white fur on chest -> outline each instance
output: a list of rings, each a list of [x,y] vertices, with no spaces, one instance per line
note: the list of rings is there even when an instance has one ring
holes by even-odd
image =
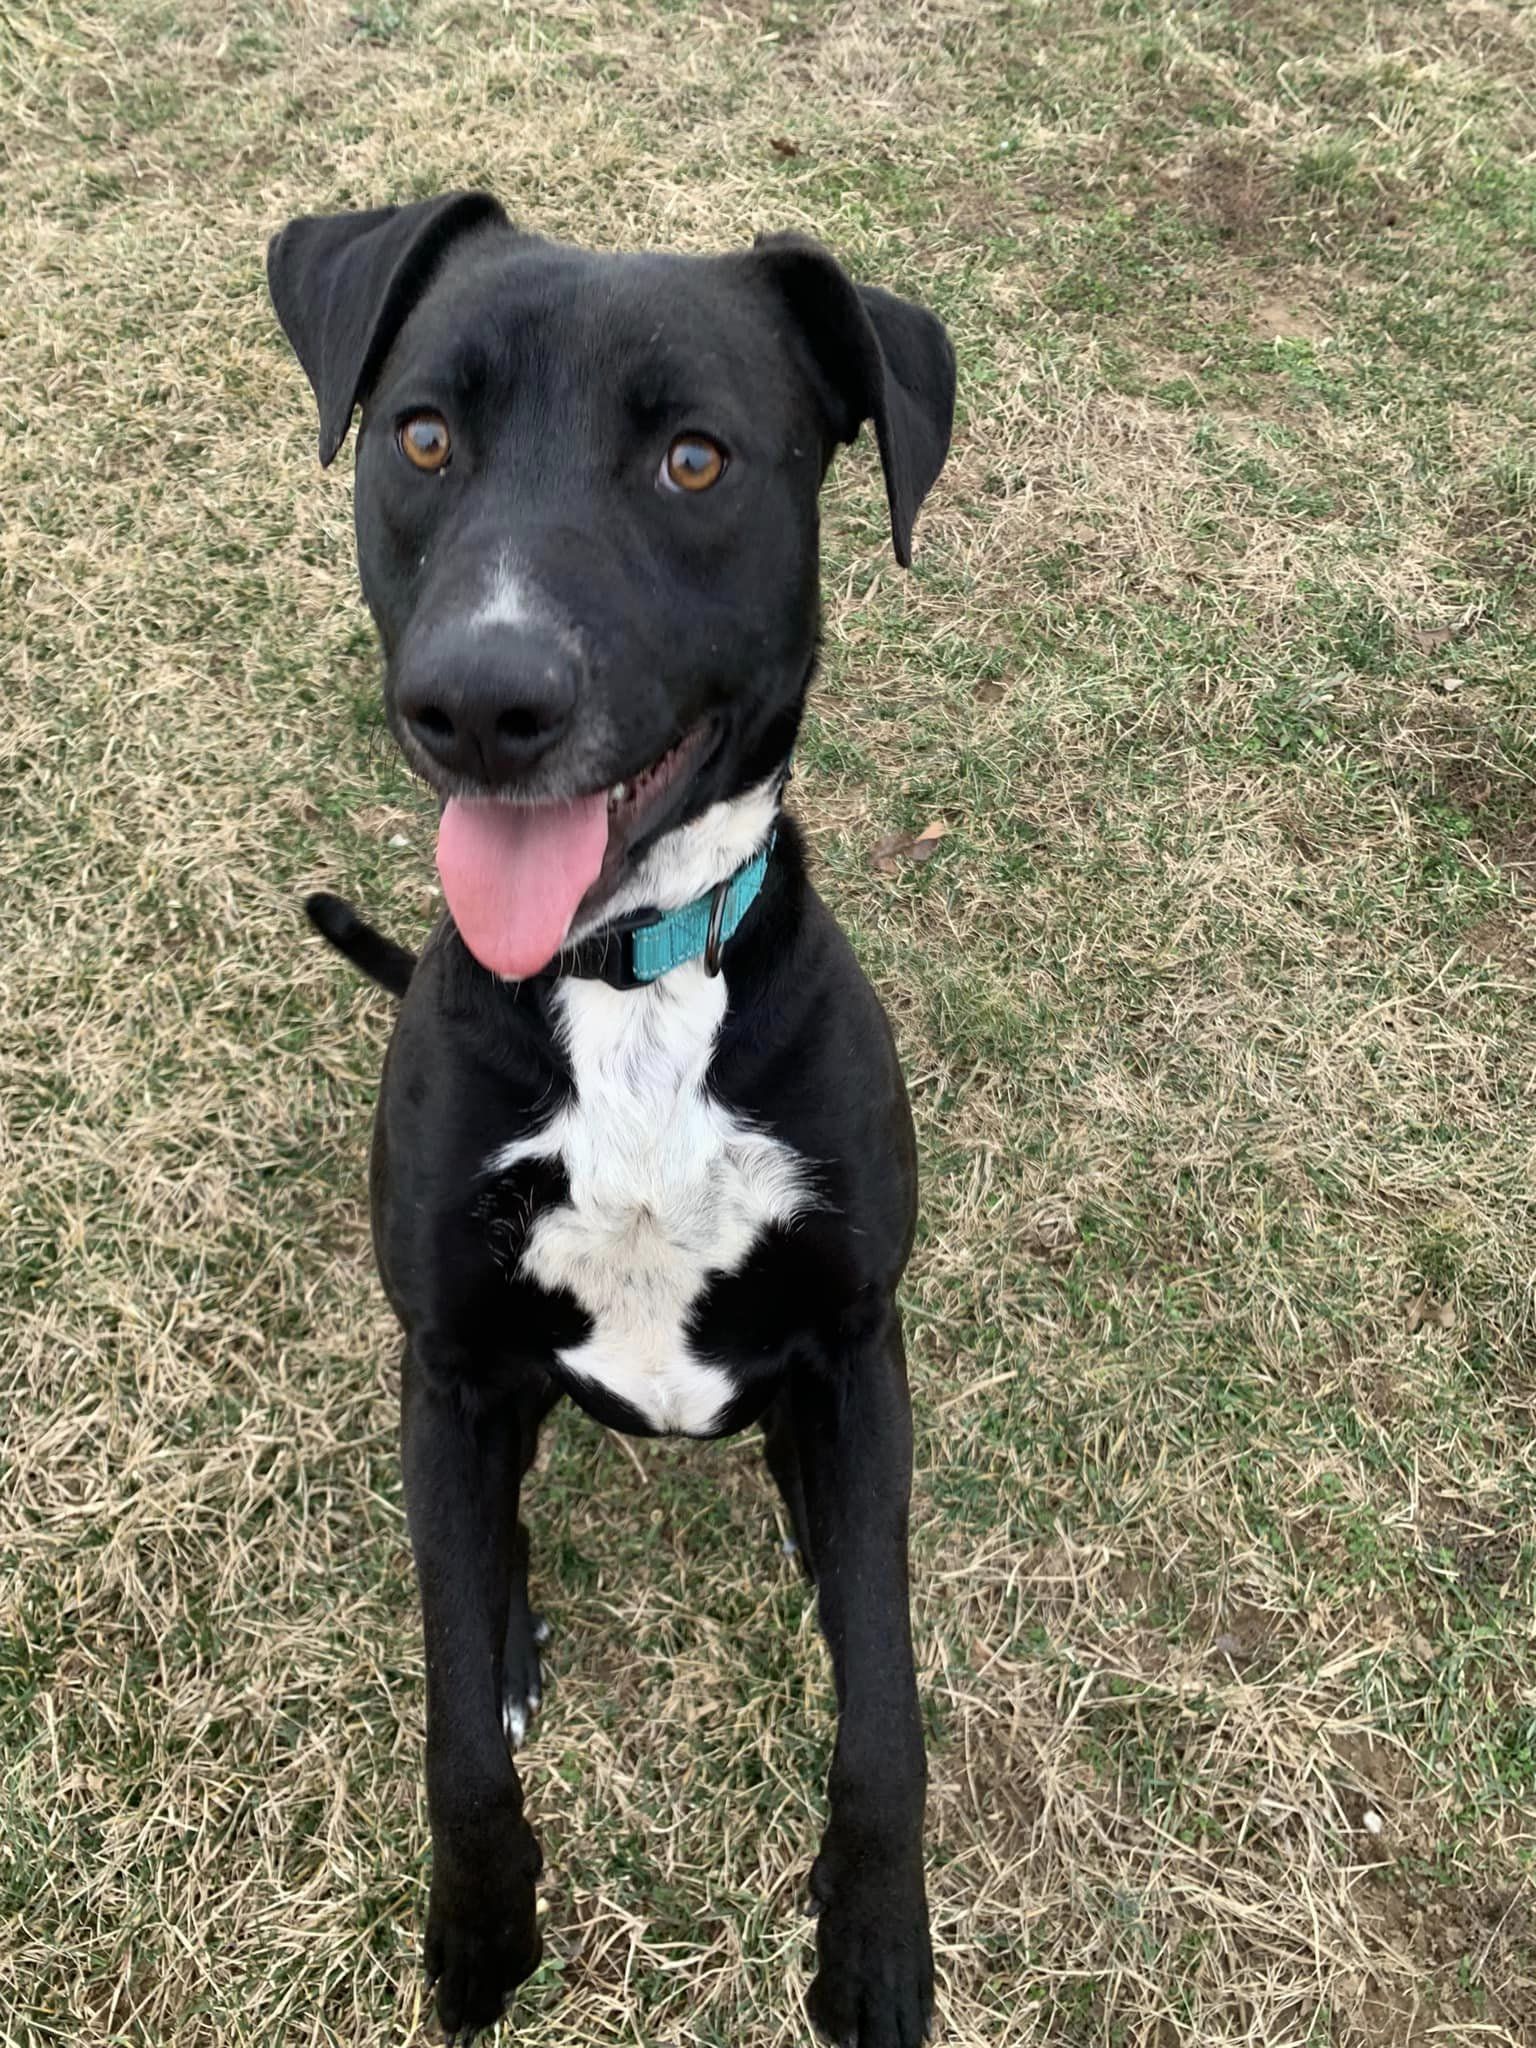
[[[569,1201],[536,1217],[522,1253],[519,1273],[545,1287],[568,1289],[594,1323],[588,1340],[559,1354],[565,1367],[623,1399],[659,1431],[707,1434],[732,1394],[732,1380],[721,1367],[693,1354],[687,1338],[688,1316],[712,1277],[739,1271],[766,1228],[789,1223],[811,1200],[803,1162],[787,1145],[731,1115],[706,1089],[705,1079],[727,1002],[726,983],[693,961],[638,991],[617,991],[600,982],[564,980],[553,998],[574,1080],[574,1095],[539,1133],[501,1148],[486,1164],[492,1174],[530,1157],[560,1159],[569,1184]]]

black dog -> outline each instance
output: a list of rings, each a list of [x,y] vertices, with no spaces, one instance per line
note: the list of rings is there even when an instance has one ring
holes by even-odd
[[[906,1552],[912,1433],[895,1290],[912,1242],[916,1171],[910,1116],[887,1022],[846,942],[806,880],[799,834],[778,808],[817,650],[819,489],[836,447],[875,421],[898,561],[949,445],[954,357],[937,318],[881,290],[854,286],[825,250],[789,235],[722,257],[592,254],[515,231],[490,196],[462,193],[425,204],[291,222],[269,249],[271,296],[319,402],[321,462],[333,459],[361,402],[355,517],[362,586],[384,644],[387,717],[406,758],[444,800],[438,856],[448,910],[418,964],[326,898],[311,913],[344,952],[405,998],[385,1068],[370,1178],[377,1262],[405,1334],[402,1457],[427,1644],[427,1790],[435,1845],[425,1955],[449,2035],[488,2025],[540,1958],[534,1886],[541,1865],[511,1755],[539,1704],[540,1671],[518,1494],[544,1416],[562,1393],[621,1431],[715,1436],[764,1420],[767,1456],[817,1592],[840,1708],[825,1837],[810,1880],[820,1911],[812,2019],[845,2048],[914,2048],[930,2023],[933,1980],[921,1857],[925,1767],[910,1637]]]

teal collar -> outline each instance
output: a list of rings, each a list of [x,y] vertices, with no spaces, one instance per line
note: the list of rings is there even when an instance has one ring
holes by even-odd
[[[675,910],[662,913],[646,910],[635,912],[558,955],[553,971],[561,976],[600,979],[621,990],[647,986],[679,966],[701,957],[710,977],[720,972],[722,953],[761,891],[777,835],[772,833],[759,852],[708,893]]]

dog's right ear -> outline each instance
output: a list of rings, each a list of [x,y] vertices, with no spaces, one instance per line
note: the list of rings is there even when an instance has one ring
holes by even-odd
[[[484,192],[460,192],[412,205],[296,218],[270,241],[267,256],[269,289],[278,318],[314,390],[319,410],[319,460],[328,467],[345,439],[356,404],[364,398],[405,318],[423,293],[448,246],[461,235],[488,222],[510,225],[499,201]]]

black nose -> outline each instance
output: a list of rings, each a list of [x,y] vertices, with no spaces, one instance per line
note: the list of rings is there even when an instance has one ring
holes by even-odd
[[[555,633],[534,626],[514,631],[435,636],[408,652],[397,681],[396,697],[399,717],[428,757],[455,774],[492,785],[531,766],[561,738],[574,720],[581,666],[572,649]]]

